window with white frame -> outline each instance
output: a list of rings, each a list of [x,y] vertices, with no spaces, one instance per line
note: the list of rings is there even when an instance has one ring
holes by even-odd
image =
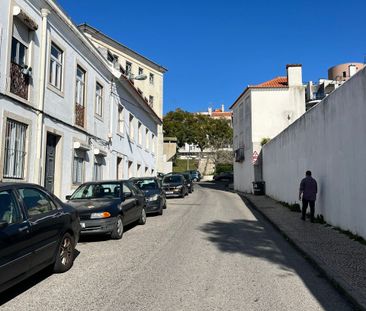
[[[150,145],[149,138],[149,131],[146,127],[145,134],[145,147],[147,151],[149,148],[149,143]]]
[[[5,137],[4,162],[3,175],[4,178],[20,179],[24,179],[25,171],[26,144],[27,125],[8,118],[6,122]]]
[[[94,158],[94,162],[93,179],[95,181],[99,181],[103,179],[103,171],[104,161],[104,157],[100,156],[95,156]]]
[[[120,134],[124,134],[124,108],[120,105],[119,104],[118,111],[118,131]]]
[[[56,88],[61,91],[62,89],[62,85],[63,65],[63,56],[64,54],[62,50],[56,45],[52,42],[51,43],[51,49],[50,62],[49,83]]]
[[[149,103],[150,107],[153,107],[154,101],[154,97],[150,95],[149,98]]]
[[[132,63],[131,63],[127,61],[126,60],[126,66],[125,73],[128,77],[132,72]]]
[[[138,122],[138,144],[141,145],[142,143],[142,126],[141,122]]]
[[[83,183],[84,177],[84,169],[85,155],[85,151],[76,151],[74,152],[73,165],[73,184],[79,184]]]
[[[154,85],[154,75],[155,74],[151,73],[149,75],[149,83],[152,85]]]
[[[131,140],[134,140],[134,118],[132,114],[130,114],[129,119],[129,135]]]
[[[103,88],[101,84],[97,82],[96,81],[95,98],[95,113],[100,117],[102,117],[103,113]]]
[[[76,96],[75,100],[77,105],[84,106],[85,94],[85,78],[86,72],[79,66],[77,66],[76,77]]]
[[[139,67],[138,71],[138,75],[142,75],[143,73],[143,68]]]
[[[27,53],[28,47],[17,39],[18,38],[13,37],[12,40],[11,59],[12,63],[14,63],[20,66],[24,66],[26,64],[27,60]]]

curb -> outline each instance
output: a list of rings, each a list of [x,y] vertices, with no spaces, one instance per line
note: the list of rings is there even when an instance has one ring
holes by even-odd
[[[329,281],[335,288],[339,292],[349,300],[354,306],[356,311],[366,311],[366,307],[365,303],[359,301],[352,293],[352,289],[350,286],[333,274],[325,267],[320,263],[310,254],[300,246],[291,238],[273,221],[244,194],[239,192],[236,193],[243,199],[245,203],[258,212],[282,235],[293,247],[303,255],[305,259]]]

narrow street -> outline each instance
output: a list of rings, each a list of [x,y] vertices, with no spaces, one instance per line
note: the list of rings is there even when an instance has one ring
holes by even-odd
[[[2,310],[197,310],[352,310],[352,306],[334,290],[330,284],[262,218],[247,207],[238,195],[227,191],[210,183],[202,183],[195,188],[195,192],[184,199],[170,199],[163,216],[149,217],[145,226],[130,226],[120,241],[91,238],[81,240],[77,247],[79,253],[71,270],[63,274],[40,273],[31,281],[24,282],[7,292],[0,302]]]

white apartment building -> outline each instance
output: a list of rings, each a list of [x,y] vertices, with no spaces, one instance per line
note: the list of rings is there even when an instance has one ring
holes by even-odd
[[[273,138],[286,128],[303,114],[305,113],[305,87],[302,81],[302,65],[286,65],[287,76],[283,77],[278,77],[257,85],[248,86],[229,109],[233,109],[234,148],[235,152],[234,173],[234,189],[245,192],[252,192],[252,182],[262,180],[261,151],[262,146],[261,141],[265,138]]]
[[[0,118],[2,122],[0,129],[0,181],[32,182],[42,185],[62,198],[71,193],[77,186],[86,181],[121,178],[139,175],[151,175],[156,173],[156,138],[161,120],[145,102],[143,98],[129,81],[112,67],[53,0],[2,0],[0,14]]]
[[[159,118],[163,118],[163,91],[164,73],[168,70],[113,39],[109,37],[93,27],[87,24],[81,24],[79,28],[95,46],[108,62],[124,75],[132,82],[147,104],[152,108]],[[169,172],[173,169],[171,163],[166,163],[166,157],[163,153],[163,128],[159,124],[157,139],[157,167],[160,172]],[[146,75],[146,80],[139,80],[134,78],[142,75]]]

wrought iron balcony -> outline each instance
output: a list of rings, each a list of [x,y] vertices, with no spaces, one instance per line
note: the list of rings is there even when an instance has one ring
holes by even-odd
[[[10,92],[18,96],[27,100],[28,100],[29,75],[22,73],[23,67],[15,63],[11,62],[10,71]]]
[[[77,126],[84,127],[85,125],[84,120],[85,122],[85,108],[84,106],[79,104],[75,104],[75,123]]]

